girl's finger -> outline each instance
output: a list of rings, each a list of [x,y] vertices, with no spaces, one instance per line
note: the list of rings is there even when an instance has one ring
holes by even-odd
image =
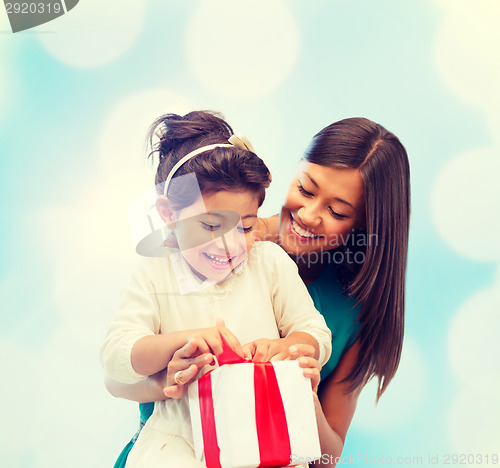
[[[264,341],[260,341],[256,343],[255,350],[253,357],[253,361],[256,362],[265,362],[266,356],[267,356],[268,346]]]
[[[179,353],[177,357],[184,357],[182,358],[192,357],[196,354],[210,353],[210,346],[206,343],[205,339],[199,336],[192,336],[188,338],[187,343],[174,354]]]
[[[241,344],[237,338],[229,329],[225,328],[218,328],[219,333],[221,334],[229,345],[239,356],[244,357],[244,355]],[[223,319],[218,319],[221,320]]]
[[[174,356],[177,355],[177,357],[184,358],[188,358],[193,357],[198,350],[200,344],[198,339],[192,338],[193,339],[189,339],[185,345],[174,353]]]
[[[251,361],[255,351],[255,346],[254,342],[249,342],[251,343],[248,343],[242,347],[243,357],[247,360]]]
[[[285,352],[281,352],[275,355],[270,358],[270,361],[276,361],[289,360],[289,354]]]

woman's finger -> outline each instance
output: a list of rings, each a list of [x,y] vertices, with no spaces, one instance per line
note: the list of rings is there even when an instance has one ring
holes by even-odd
[[[317,392],[317,390],[320,380],[320,370],[316,368],[308,368],[310,367],[303,369],[303,375],[311,380],[311,385],[314,392]]]
[[[299,366],[303,368],[317,368],[315,369],[321,370],[321,366],[319,362],[314,358],[305,356],[301,356],[298,360]]]
[[[308,356],[313,357],[315,353],[315,350],[313,346],[305,344],[296,344],[289,347],[289,351],[292,358],[292,359],[296,359],[300,357],[301,356]]]
[[[174,376],[175,383],[178,385],[185,385],[191,381],[196,375],[198,371],[198,366],[194,364],[193,364],[188,367],[188,368],[184,370],[180,370],[175,373]]]
[[[175,399],[179,399],[183,397],[186,392],[186,387],[184,386],[172,385],[174,386],[165,387],[164,389],[164,393],[167,398]]]

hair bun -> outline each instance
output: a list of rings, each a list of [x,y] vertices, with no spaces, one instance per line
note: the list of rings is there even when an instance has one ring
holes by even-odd
[[[214,112],[206,111],[195,111],[182,116],[175,114],[166,114],[158,118],[152,125],[149,132],[149,141],[154,150],[159,152],[160,159],[167,156],[170,153],[183,147],[181,153],[186,153],[198,147],[204,146],[208,144],[226,142],[233,133],[232,128],[223,120],[222,115]],[[159,138],[158,144],[153,144],[153,137]]]

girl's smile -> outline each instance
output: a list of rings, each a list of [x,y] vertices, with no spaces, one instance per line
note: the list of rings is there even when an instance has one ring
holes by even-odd
[[[252,230],[257,218],[258,200],[254,193],[247,191],[220,191],[215,193],[203,196],[191,205],[175,212],[172,218],[175,233],[182,255],[195,275],[202,280],[223,281],[234,269],[245,261],[254,241]]]

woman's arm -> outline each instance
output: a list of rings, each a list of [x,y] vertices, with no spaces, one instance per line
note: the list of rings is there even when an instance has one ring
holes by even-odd
[[[203,346],[203,342],[198,338],[191,338],[185,345],[174,353],[169,363],[167,368],[135,384],[124,384],[113,379],[108,375],[105,376],[105,385],[110,394],[116,397],[136,401],[140,403],[145,403],[163,400],[167,398],[179,398],[183,396],[185,392],[185,384],[190,382],[201,368],[214,363],[214,356],[210,353],[205,353],[199,354],[200,350]],[[179,371],[178,380],[176,383],[175,378],[177,371]]]
[[[116,381],[106,374],[105,379],[105,386],[109,393],[115,397],[143,403],[147,403],[167,399],[164,393],[165,381],[165,371],[163,371],[135,384],[126,384]]]
[[[349,382],[341,382],[351,371],[356,364],[359,350],[359,341],[356,341],[351,347],[341,358],[333,373],[323,382],[319,391],[319,399],[315,397],[315,403],[322,455],[328,455],[312,464],[324,467],[334,467],[336,458],[341,456],[347,432],[354,414],[358,398],[362,387],[358,387],[354,391],[348,392]]]

